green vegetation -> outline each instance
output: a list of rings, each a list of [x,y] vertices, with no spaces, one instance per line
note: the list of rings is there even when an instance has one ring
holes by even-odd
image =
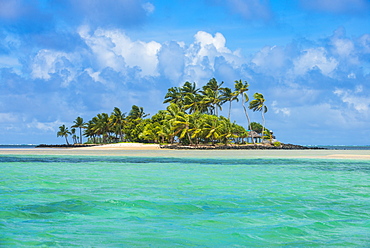
[[[272,144],[276,147],[281,147],[282,144],[280,143],[282,142],[276,141]]]
[[[127,116],[116,106],[110,115],[106,113],[100,113],[85,123],[82,117],[77,117],[70,132],[65,125],[60,126],[57,136],[65,137],[67,143],[69,134],[73,134],[74,143],[82,143],[82,135],[88,138],[88,143],[102,143],[135,142],[171,144],[176,143],[186,145],[215,144],[236,144],[247,143],[249,137],[251,142],[256,143],[252,133],[248,138],[248,131],[243,127],[230,120],[232,101],[240,101],[248,123],[248,130],[252,130],[261,135],[263,139],[271,139],[271,132],[265,128],[265,114],[267,109],[263,95],[259,93],[253,94],[254,99],[250,103],[247,93],[249,84],[241,80],[235,81],[234,90],[223,86],[224,82],[219,83],[213,78],[199,90],[194,83],[185,82],[182,87],[171,87],[165,96],[164,102],[169,104],[165,110],[161,110],[150,118],[145,113],[143,108],[133,105]],[[263,124],[251,122],[248,113],[248,109],[261,112]],[[219,116],[219,112],[226,102],[228,107],[228,117]],[[75,135],[77,127],[79,131],[79,138]],[[245,105],[249,102],[249,106]]]

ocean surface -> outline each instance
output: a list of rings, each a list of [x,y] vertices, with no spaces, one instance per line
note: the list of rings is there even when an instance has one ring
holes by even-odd
[[[211,158],[177,157],[146,157],[144,150],[142,156],[128,157],[33,155],[0,155],[0,247],[200,247],[370,247],[370,160],[339,160],[278,158],[256,159],[224,157]]]

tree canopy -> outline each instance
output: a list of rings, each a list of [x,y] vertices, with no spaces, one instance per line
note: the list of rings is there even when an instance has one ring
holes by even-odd
[[[177,143],[189,145],[210,144],[220,143],[225,144],[233,143],[238,144],[248,142],[248,130],[253,130],[262,134],[264,131],[264,113],[266,113],[267,109],[263,95],[259,93],[254,93],[254,99],[250,102],[248,107],[253,111],[261,111],[263,119],[263,125],[250,121],[248,113],[248,109],[245,104],[249,102],[249,98],[246,93],[249,89],[249,84],[241,80],[235,81],[234,89],[229,88],[224,86],[224,82],[219,83],[214,77],[201,88],[197,88],[195,83],[186,82],[180,87],[170,87],[164,98],[164,103],[168,104],[165,110],[160,110],[151,117],[145,113],[143,107],[133,105],[127,115],[116,106],[111,113],[100,113],[85,123],[82,117],[77,117],[71,128],[79,128],[80,136],[78,142],[82,144],[82,136],[87,137],[89,143],[141,142],[156,143]],[[231,105],[233,101],[240,101],[248,123],[247,129],[242,126],[230,121]],[[71,134],[66,126],[62,125],[57,135],[65,138],[68,144],[67,135]],[[228,103],[228,117],[219,116],[219,112],[225,103]],[[253,136],[250,141],[255,142]]]

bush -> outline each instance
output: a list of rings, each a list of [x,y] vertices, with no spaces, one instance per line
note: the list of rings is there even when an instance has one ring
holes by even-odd
[[[277,141],[272,144],[276,147],[281,147],[281,142]]]

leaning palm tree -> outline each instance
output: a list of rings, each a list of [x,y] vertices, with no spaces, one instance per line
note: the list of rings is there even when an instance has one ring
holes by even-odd
[[[57,133],[57,137],[65,137],[67,145],[69,145],[68,139],[67,138],[70,133],[71,135],[71,133],[65,125],[63,125],[59,127],[59,131]]]
[[[74,122],[74,126],[73,124],[72,128],[79,128],[80,134],[80,142],[78,143],[82,144],[82,128],[85,128],[86,127],[86,123],[84,123],[83,118],[79,117],[78,116]]]
[[[241,96],[241,100],[244,111],[245,114],[248,122],[248,128],[251,132],[252,129],[251,128],[250,120],[245,103],[249,101],[249,99],[248,95],[244,92],[248,91],[249,84],[248,84],[246,80],[244,84],[241,79],[240,81],[235,81],[235,85],[234,85],[236,93]],[[252,136],[252,140],[254,144],[255,142]]]
[[[253,110],[254,112],[257,111],[261,112],[262,118],[262,123],[263,121],[262,128],[262,137],[263,139],[265,123],[265,119],[264,115],[267,111],[267,108],[264,103],[265,101],[264,96],[260,93],[256,93],[253,95],[254,99],[254,100],[251,101],[249,105],[249,109]]]

